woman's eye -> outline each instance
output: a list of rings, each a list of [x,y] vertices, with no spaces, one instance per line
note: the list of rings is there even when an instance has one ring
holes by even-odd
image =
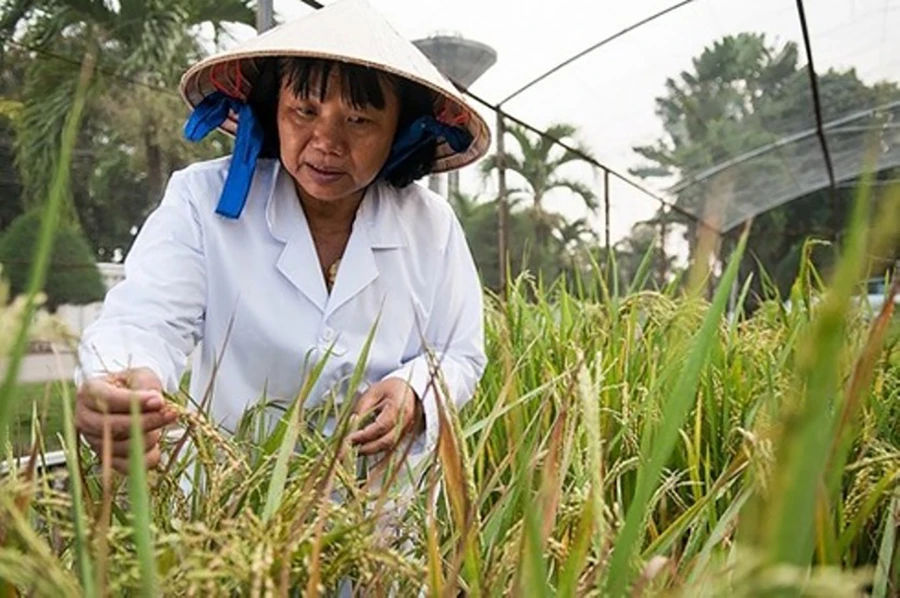
[[[358,115],[348,117],[348,121],[352,124],[358,125],[362,125],[371,122],[371,119]]]
[[[301,115],[305,117],[315,116],[315,111],[312,107],[308,106],[300,106],[296,108],[296,112]]]

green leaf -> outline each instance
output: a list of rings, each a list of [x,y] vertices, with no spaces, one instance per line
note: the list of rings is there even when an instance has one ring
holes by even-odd
[[[25,305],[0,388],[0,447],[5,447],[8,439],[8,418],[11,405],[17,400],[19,371],[26,349],[29,331],[37,309],[37,295],[44,288],[57,229],[68,187],[73,153],[85,104],[87,91],[94,69],[94,56],[90,52],[84,57],[71,109],[67,115],[59,149],[60,160],[53,171],[48,201],[43,213],[38,243],[31,269]]]
[[[92,560],[90,554],[90,546],[87,533],[87,516],[84,509],[83,489],[81,472],[78,465],[79,461],[78,454],[79,449],[72,410],[72,399],[69,395],[67,387],[63,385],[62,407],[63,411],[63,430],[72,504],[74,531],[75,529],[75,545],[76,563],[83,590],[85,596],[90,597],[97,596]]]
[[[894,562],[894,555],[897,543],[896,536],[897,529],[900,524],[900,491],[895,490],[889,506],[885,513],[882,537],[877,560],[873,583],[872,598],[886,598],[891,580],[891,568]]]
[[[147,598],[154,598],[159,595],[156,580],[156,566],[151,529],[151,512],[146,467],[145,446],[143,440],[144,433],[141,423],[141,410],[139,402],[136,397],[131,400],[131,426],[129,444],[129,462],[128,485],[132,523],[132,530],[137,556],[140,575],[139,594]]]

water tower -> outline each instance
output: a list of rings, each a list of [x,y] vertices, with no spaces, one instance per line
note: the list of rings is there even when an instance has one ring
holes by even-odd
[[[458,34],[436,34],[430,37],[413,42],[445,76],[457,85],[467,89],[497,61],[497,52],[485,44],[464,38]],[[459,176],[457,171],[449,173],[447,195],[450,196],[459,189]],[[438,176],[432,175],[428,186],[435,191],[440,191],[440,181]]]

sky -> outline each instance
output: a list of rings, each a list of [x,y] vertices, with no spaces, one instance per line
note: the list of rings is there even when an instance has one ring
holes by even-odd
[[[692,58],[718,38],[745,31],[762,32],[778,47],[791,40],[803,45],[795,0],[694,0],[658,19],[624,35],[558,72],[506,105],[507,112],[542,129],[555,122],[569,122],[579,128],[578,140],[606,166],[662,195],[671,181],[643,181],[628,175],[628,170],[643,163],[632,147],[654,143],[664,132],[654,109],[654,98],[664,94],[666,79],[690,68]],[[604,0],[368,0],[405,37],[414,40],[440,33],[454,33],[489,45],[497,51],[498,60],[472,87],[473,92],[494,103],[554,66],[606,38],[676,4],[679,0],[632,0],[628,2]],[[883,79],[900,80],[900,0],[805,0],[816,70],[856,68],[861,78],[868,83]],[[612,238],[614,242],[626,236],[634,223],[652,216],[658,205],[654,199],[614,178],[610,186]],[[586,216],[602,236],[602,213],[589,214],[575,197],[561,191],[550,199],[549,206],[571,218]],[[488,198],[493,192],[493,181],[483,180],[473,166],[461,172],[461,190]],[[299,0],[274,0],[276,17],[281,23],[313,11]],[[602,176],[588,168],[573,167],[569,174],[595,187],[598,196],[603,194]],[[250,27],[233,27],[229,46],[255,34]],[[493,127],[493,112],[477,107]]]

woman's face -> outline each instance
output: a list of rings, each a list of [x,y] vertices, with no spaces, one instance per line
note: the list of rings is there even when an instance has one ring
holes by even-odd
[[[277,117],[281,161],[303,192],[317,200],[325,202],[361,197],[364,191],[377,177],[388,157],[398,123],[399,107],[398,99],[391,86],[381,84],[385,100],[385,108],[380,110],[371,106],[361,109],[345,103],[341,80],[337,69],[333,69],[329,77],[326,96],[320,101],[319,85],[310,85],[311,92],[307,98],[297,96],[288,84],[283,83],[279,94]]]

